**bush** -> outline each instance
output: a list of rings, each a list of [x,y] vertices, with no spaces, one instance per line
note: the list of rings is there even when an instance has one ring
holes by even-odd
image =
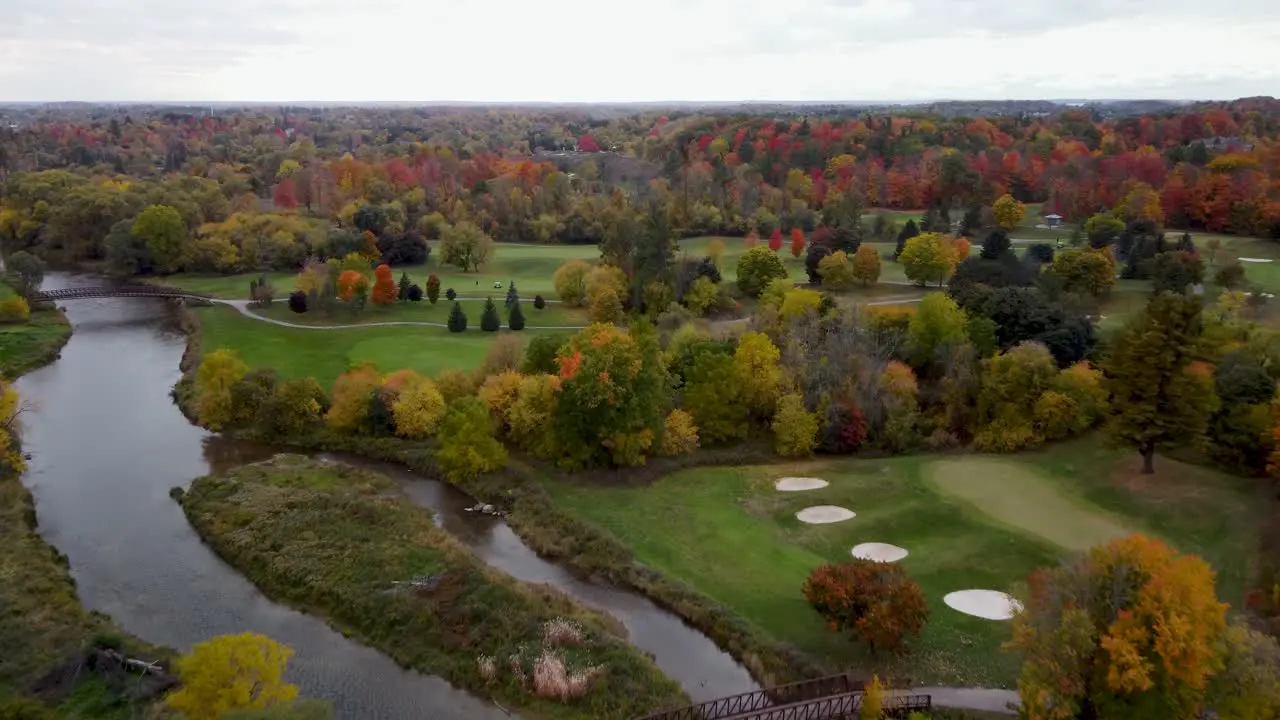
[[[872,650],[898,650],[907,635],[917,635],[928,618],[928,608],[919,585],[908,577],[901,565],[857,559],[848,563],[820,566],[813,571],[803,586],[804,596],[814,610],[825,619],[833,630],[848,630],[867,643]]]
[[[289,294],[288,305],[291,311],[298,314],[306,313],[308,309],[308,299],[306,293],[301,290],[296,290]]]
[[[673,456],[691,453],[699,447],[698,429],[691,414],[683,410],[674,408],[665,420],[663,435],[660,448],[661,455]]]
[[[456,291],[452,288],[448,288],[446,292],[446,299],[450,301],[455,301],[457,297]]]
[[[441,284],[438,276],[433,273],[429,275],[426,286],[426,295],[429,302],[433,305],[438,301],[440,286]],[[452,294],[452,289],[449,290]]]
[[[451,403],[458,399],[472,394],[476,391],[479,380],[470,373],[459,369],[448,369],[440,372],[433,379],[437,388],[447,403]]]
[[[819,448],[823,453],[838,454],[848,454],[856,451],[867,438],[867,425],[864,415],[858,408],[843,404],[834,404],[827,410],[826,423],[823,428]]]
[[[0,323],[18,323],[27,321],[30,316],[30,309],[26,300],[20,297],[15,297],[6,300],[0,301]]]
[[[423,291],[421,287],[416,284],[411,284],[407,290],[407,299],[411,302],[420,302],[423,298]]]
[[[464,332],[467,328],[468,320],[459,302],[454,301],[454,305],[448,318],[447,325],[449,332],[458,333]]]
[[[540,294],[535,296],[533,303],[534,308],[540,310],[545,309],[546,303],[544,298]]]

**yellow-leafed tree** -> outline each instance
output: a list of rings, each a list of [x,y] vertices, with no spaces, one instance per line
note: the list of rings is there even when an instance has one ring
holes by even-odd
[[[233,350],[220,349],[210,353],[202,360],[196,375],[195,386],[196,400],[195,407],[197,416],[201,424],[213,430],[221,430],[234,416],[232,387],[248,373],[248,367]]]
[[[239,709],[260,709],[291,702],[298,696],[298,687],[284,682],[284,672],[293,650],[263,635],[245,633],[217,637],[194,646],[191,653],[177,661],[177,670],[183,686],[168,696],[167,702],[170,708],[182,714],[189,720],[217,720],[226,712]]]

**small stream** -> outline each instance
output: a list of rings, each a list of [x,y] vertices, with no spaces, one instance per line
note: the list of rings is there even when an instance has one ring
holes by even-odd
[[[121,298],[69,301],[65,306],[75,331],[58,362],[20,378],[18,391],[36,407],[23,415],[24,448],[33,455],[24,481],[35,495],[42,536],[67,555],[84,605],[110,615],[127,631],[152,642],[184,650],[213,635],[251,631],[265,634],[294,647],[289,676],[308,695],[333,701],[338,718],[506,718],[497,708],[438,679],[404,670],[384,656],[331,630],[324,622],[273,602],[203,545],[168,492],[198,476],[269,457],[277,450],[220,438],[189,424],[169,398],[185,343],[167,306],[158,300]],[[655,656],[657,664],[697,701],[757,689],[746,670],[707,638],[641,596],[580,581],[561,567],[538,558],[500,519],[465,512],[471,501],[448,485],[411,474],[402,468],[345,457],[341,460],[378,470],[396,479],[417,502],[436,511],[438,522],[492,565],[522,580],[549,583],[590,606],[612,613],[626,626],[632,643]],[[99,284],[99,278],[53,273],[46,278],[45,289]]]

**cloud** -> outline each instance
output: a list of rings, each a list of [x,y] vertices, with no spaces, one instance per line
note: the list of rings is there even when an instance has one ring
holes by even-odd
[[[482,3],[441,0],[73,0],[6,0],[6,24],[0,26],[0,100],[542,100],[553,101],[747,99],[848,100],[1027,97],[1226,97],[1270,93],[1280,86],[1280,1],[1261,0],[861,0],[655,0],[633,6],[586,0],[492,0]]]

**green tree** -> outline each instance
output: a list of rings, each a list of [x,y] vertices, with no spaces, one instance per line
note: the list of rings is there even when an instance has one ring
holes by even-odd
[[[1125,230],[1125,223],[1110,212],[1102,212],[1090,217],[1085,223],[1084,228],[1085,234],[1091,246],[1097,250],[1113,244]]]
[[[789,277],[787,271],[781,259],[767,247],[759,246],[748,250],[740,257],[737,269],[737,287],[745,294],[751,297],[758,297],[772,279]]]
[[[462,221],[443,230],[440,241],[441,259],[443,263],[458,266],[464,273],[473,270],[478,272],[480,267],[490,261],[495,251],[494,240],[476,225],[468,221]]]
[[[320,425],[327,400],[323,389],[313,377],[285,381],[279,384],[272,395],[263,403],[256,417],[256,424],[260,432],[270,438],[285,438],[305,435]]]
[[[847,254],[843,251],[837,251],[821,259],[818,264],[818,272],[822,280],[823,287],[834,290],[844,289],[850,287],[855,279],[854,267]]]
[[[1233,290],[1243,287],[1247,281],[1245,269],[1242,264],[1237,260],[1224,263],[1217,271],[1214,276],[1214,282],[1221,287],[1229,290]]]
[[[235,408],[233,400],[233,388],[248,372],[248,367],[234,350],[220,349],[206,354],[197,371],[194,387],[195,391],[195,408],[197,417],[202,425],[212,430],[220,430],[235,418]]]
[[[1191,286],[1203,283],[1205,270],[1203,261],[1194,253],[1182,251],[1161,252],[1146,262],[1146,274],[1151,278],[1154,292],[1186,293]]]
[[[749,430],[750,412],[743,390],[734,373],[734,359],[723,352],[705,350],[697,355],[685,379],[684,405],[686,410],[691,413],[699,429],[701,441],[712,444],[745,438]]]
[[[1058,252],[1047,271],[1061,280],[1063,291],[1085,293],[1097,297],[1109,291],[1116,284],[1116,266],[1110,255],[1104,252],[1090,248],[1080,248]]]
[[[461,397],[449,405],[439,431],[439,448],[436,458],[441,469],[451,481],[464,481],[473,479],[482,473],[498,470],[506,464],[507,452],[494,435],[494,425],[488,410],[482,401],[475,397]]]
[[[166,205],[152,205],[143,210],[135,219],[131,229],[132,235],[145,243],[156,271],[162,274],[173,272],[178,268],[188,236],[188,229],[180,214],[174,207]]]
[[[795,458],[811,456],[817,443],[817,435],[819,428],[819,419],[817,414],[807,410],[802,396],[797,393],[791,393],[783,396],[777,403],[777,410],[771,426],[775,436],[775,450],[780,457]]]
[[[558,354],[564,342],[562,338],[553,334],[535,334],[526,348],[523,365],[521,369],[524,374],[554,374],[559,372]]]
[[[458,333],[464,332],[467,328],[468,321],[466,315],[461,306],[461,302],[455,301],[447,321],[447,325],[449,332]]]
[[[928,365],[938,358],[939,350],[962,343],[967,339],[968,319],[963,310],[945,293],[935,292],[925,296],[921,301],[916,312],[912,314],[908,325],[907,348],[917,367]]]
[[[553,278],[553,283],[558,296],[565,305],[572,307],[580,306],[585,302],[587,295],[586,277],[591,270],[591,265],[583,260],[569,260],[560,266],[556,271]]]
[[[486,332],[495,332],[499,330],[501,325],[501,321],[499,313],[496,306],[491,297],[487,298],[483,309],[481,323],[481,329]]]
[[[166,698],[167,705],[190,720],[218,720],[227,711],[246,709],[252,710],[292,703],[298,695],[298,688],[285,682],[283,676],[293,650],[264,636],[252,633],[225,635],[195,645],[190,653],[177,661],[177,673],[183,684]]]
[[[409,290],[412,285],[412,282],[407,273],[402,271],[402,275],[398,282],[397,299],[401,302],[406,302],[409,298]]]
[[[905,249],[907,242],[911,239],[918,236],[921,232],[914,219],[909,219],[898,233],[895,240],[896,244],[895,251],[893,256],[896,261],[899,258]]]
[[[9,255],[5,261],[6,269],[16,281],[17,289],[24,297],[29,296],[38,290],[43,281],[46,266],[43,260],[25,251],[19,251]]]
[[[1038,445],[1045,440],[1035,423],[1035,411],[1037,403],[1052,384],[1058,372],[1055,361],[1045,346],[1035,342],[1026,342],[983,362],[983,371],[978,402],[978,417],[979,427],[975,435],[975,446],[983,451],[1010,452]]]
[[[508,317],[508,326],[511,331],[522,331],[525,327],[525,320],[520,301],[517,301],[510,306]]]
[[[954,246],[938,233],[926,233],[912,238],[906,242],[906,246],[898,259],[901,264],[908,279],[920,285],[931,283],[941,284],[954,270],[958,262]]]
[[[861,283],[864,287],[876,284],[881,274],[881,261],[879,253],[873,245],[861,245],[855,253],[851,262],[853,279]]]
[[[1159,294],[1151,299],[1142,315],[1130,322],[1114,343],[1103,367],[1108,377],[1114,412],[1107,429],[1107,436],[1123,444],[1135,447],[1143,457],[1143,473],[1154,473],[1153,460],[1156,449],[1197,444],[1203,437],[1209,416],[1215,408],[1216,400],[1208,372],[1191,367],[1201,331],[1201,307],[1199,299],[1177,295]]]

